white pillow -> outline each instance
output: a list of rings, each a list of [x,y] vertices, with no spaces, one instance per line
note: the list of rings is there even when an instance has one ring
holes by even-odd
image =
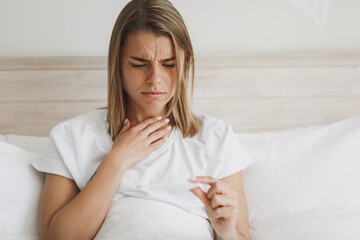
[[[330,125],[300,129],[291,133],[269,136],[263,133],[257,134],[238,134],[239,139],[255,162],[244,170],[243,176],[244,180],[244,186],[248,207],[250,224],[255,224],[264,220],[288,214],[301,214],[316,211],[356,209],[360,209],[360,115]]]
[[[356,240],[360,239],[360,210],[328,210],[324,211],[319,211],[293,215],[285,215],[269,219],[257,224],[257,225],[251,227],[251,240],[280,240],[284,239],[299,240],[347,240]]]
[[[38,153],[45,153],[49,141],[49,137],[31,136],[26,135],[8,134],[4,135],[0,134],[0,142],[6,142],[19,147],[28,151]]]
[[[44,179],[44,174],[36,171],[29,163],[35,159],[43,157],[43,154],[29,152],[11,144],[3,142],[0,142],[0,214],[0,234],[38,234],[38,226],[37,222],[38,210],[38,206]]]
[[[256,141],[263,141],[267,139],[270,139],[282,137],[292,137],[311,131],[319,128],[325,125],[312,125],[314,126],[300,127],[292,128],[280,130],[262,132],[254,133],[243,133],[237,134],[239,139],[240,140],[244,140],[248,141],[248,140],[252,139]]]
[[[0,240],[40,240],[40,236],[39,235],[35,235],[31,234],[32,235],[26,234],[0,234]]]

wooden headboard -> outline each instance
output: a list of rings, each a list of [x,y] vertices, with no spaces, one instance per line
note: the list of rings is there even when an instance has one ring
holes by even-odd
[[[360,53],[326,53],[318,54],[303,54],[230,55],[200,55],[195,57],[195,86],[193,102],[193,108],[229,122],[236,132],[257,132],[320,124],[326,124],[355,115],[360,114]],[[48,136],[50,129],[57,123],[70,118],[78,114],[87,112],[106,105],[107,89],[107,60],[106,56],[92,57],[57,57],[0,57],[0,134],[13,134],[39,136]]]

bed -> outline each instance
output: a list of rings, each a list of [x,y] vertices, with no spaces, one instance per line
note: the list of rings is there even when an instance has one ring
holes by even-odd
[[[254,161],[243,173],[245,191],[249,212],[250,232],[252,240],[307,239],[332,239],[353,240],[360,239],[360,113],[360,53],[296,53],[290,54],[251,54],[225,55],[203,54],[196,56],[195,85],[192,104],[194,109],[229,122]],[[29,161],[43,156],[46,148],[50,129],[59,122],[106,105],[106,56],[69,57],[65,56],[49,57],[0,57],[0,239],[39,239],[37,227],[37,208],[44,176],[29,166]]]

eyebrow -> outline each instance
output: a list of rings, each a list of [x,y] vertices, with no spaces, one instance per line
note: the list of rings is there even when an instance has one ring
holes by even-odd
[[[142,62],[149,62],[151,61],[143,58],[142,58],[131,56],[129,58]],[[173,58],[168,58],[160,60],[160,62],[168,62],[176,59],[176,57],[171,57]]]

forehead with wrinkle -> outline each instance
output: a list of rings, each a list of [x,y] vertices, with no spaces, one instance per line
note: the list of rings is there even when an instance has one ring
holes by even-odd
[[[138,33],[130,34],[126,39],[122,50],[124,51],[127,56],[134,56],[146,59],[152,61],[159,61],[168,58],[175,57],[175,50],[172,41],[169,37],[165,36],[160,36],[150,33],[140,32],[142,33]]]

